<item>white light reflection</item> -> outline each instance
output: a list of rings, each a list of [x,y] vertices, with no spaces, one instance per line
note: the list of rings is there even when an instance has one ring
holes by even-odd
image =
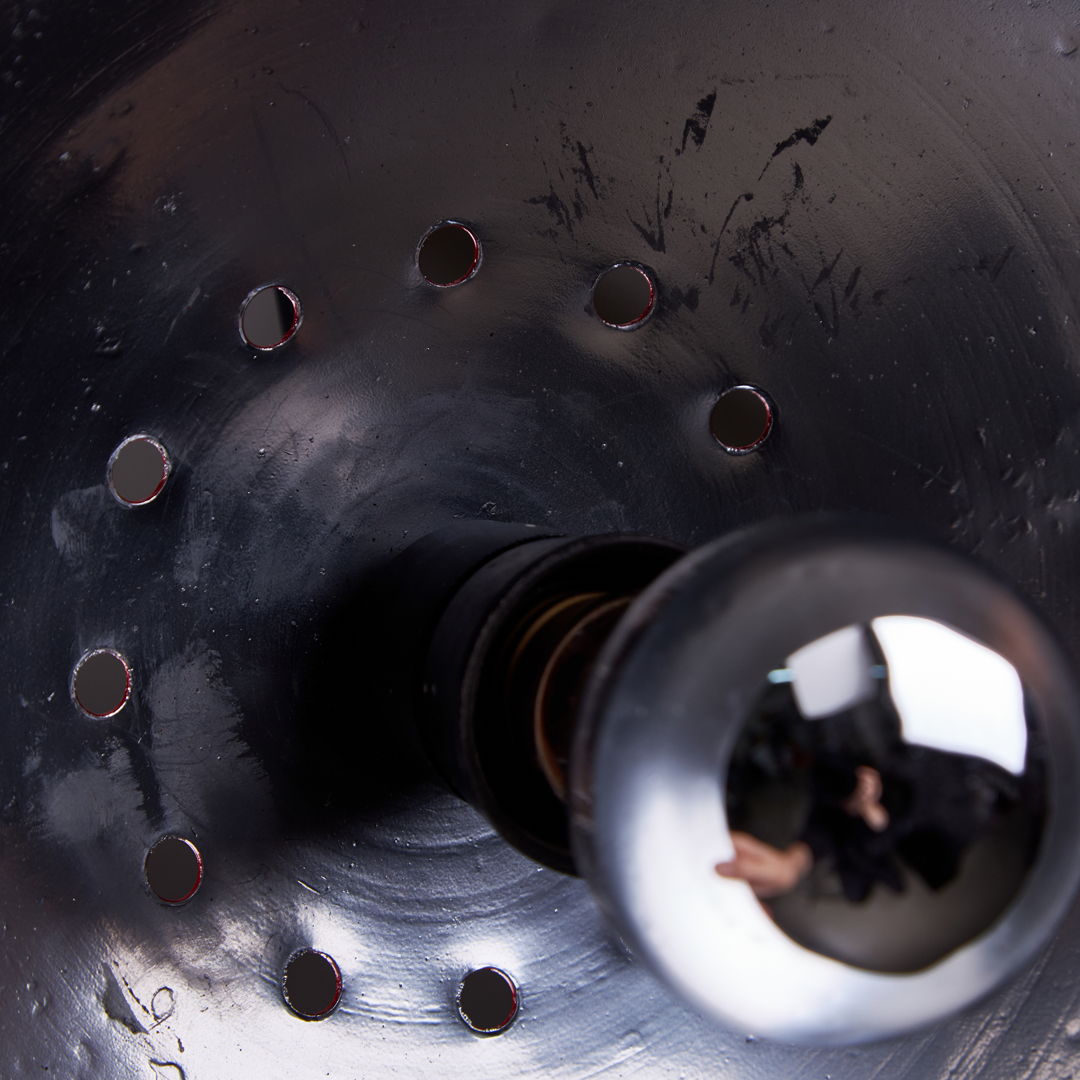
[[[848,626],[825,636],[799,649],[788,658],[789,681],[793,683],[793,693],[800,711],[806,719],[819,719],[838,713],[874,696],[873,660],[863,626]],[[770,672],[770,681],[779,681]]]
[[[891,695],[901,721],[904,737],[908,742],[940,750],[980,756],[1019,776],[1024,770],[1027,747],[1027,729],[1021,680],[1011,664],[991,649],[935,621],[914,616],[890,616],[873,619],[871,626],[886,657]]]

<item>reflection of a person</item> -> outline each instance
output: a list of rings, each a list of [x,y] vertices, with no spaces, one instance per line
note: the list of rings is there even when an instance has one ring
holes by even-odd
[[[879,677],[874,695],[830,716],[807,720],[801,713],[790,685],[771,685],[733,757],[728,780],[728,814],[734,851],[732,859],[715,866],[719,875],[746,881],[760,900],[788,894],[817,867],[834,875],[848,901],[863,902],[879,883],[897,892],[904,891],[904,866],[934,890],[942,888],[957,876],[966,851],[992,820],[1016,804],[1022,793],[1016,778],[997,765],[976,757],[907,744],[884,679]],[[785,827],[770,797],[778,791],[801,796],[801,809]],[[876,650],[871,634],[867,633],[869,647]]]
[[[734,858],[716,866],[716,872],[722,876],[744,880],[749,884],[758,898],[768,899],[791,892],[814,867],[814,849],[803,839],[782,850],[756,838],[749,833],[735,830],[732,834]],[[871,766],[856,766],[854,791],[840,804],[843,812],[862,821],[866,828],[876,833],[883,832],[889,825],[889,813],[881,803],[882,785],[880,773]]]

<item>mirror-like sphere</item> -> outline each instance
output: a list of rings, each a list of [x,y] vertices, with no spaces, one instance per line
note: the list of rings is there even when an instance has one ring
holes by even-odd
[[[733,751],[724,784],[730,852],[714,869],[720,877],[741,880],[786,935],[813,952],[873,971],[899,973],[923,970],[987,930],[1015,900],[1037,856],[1047,810],[1045,757],[1019,675],[1007,660],[977,641],[935,620],[896,614],[838,630],[805,645],[762,676],[762,691]]]

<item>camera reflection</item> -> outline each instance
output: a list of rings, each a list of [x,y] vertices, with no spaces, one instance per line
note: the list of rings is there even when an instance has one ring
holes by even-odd
[[[720,876],[744,881],[788,935],[821,953],[875,970],[910,971],[934,962],[989,927],[1015,897],[1036,855],[1043,818],[1043,761],[1029,729],[1023,690],[1013,668],[994,652],[943,625],[923,619],[888,617],[832,634],[789,657],[785,667],[774,671],[733,753],[727,781],[727,811],[732,851],[715,869]]]

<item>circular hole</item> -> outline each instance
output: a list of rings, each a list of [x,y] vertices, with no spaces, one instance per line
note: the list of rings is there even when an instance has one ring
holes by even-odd
[[[319,1019],[328,1015],[337,1006],[342,990],[342,977],[336,962],[328,954],[312,949],[305,949],[294,953],[286,965],[282,982],[282,990],[285,1002],[298,1015],[306,1019]]]
[[[256,289],[246,297],[241,309],[240,322],[241,336],[246,344],[261,351],[268,351],[283,345],[294,336],[300,324],[302,316],[300,302],[295,294],[282,285],[267,285]]]
[[[74,700],[84,713],[96,718],[112,717],[123,708],[129,699],[131,690],[131,671],[125,659],[112,649],[97,649],[86,653],[77,663],[73,673],[71,690]]]
[[[472,1031],[482,1034],[496,1034],[505,1030],[515,1018],[518,1010],[518,992],[513,980],[504,972],[492,966],[471,971],[460,983],[457,996],[457,1007],[462,1020]]]
[[[171,467],[167,452],[160,442],[148,435],[136,435],[127,438],[120,443],[110,458],[107,471],[109,488],[115,497],[123,504],[129,506],[142,506],[154,500],[164,488]]]
[[[464,225],[456,222],[448,222],[433,227],[421,240],[417,253],[417,264],[421,274],[430,284],[441,287],[449,287],[464,283],[476,273],[481,259],[481,250],[479,241],[474,233]]]
[[[710,429],[713,436],[727,452],[734,454],[747,453],[759,447],[769,435],[774,425],[775,419],[773,406],[765,394],[760,390],[750,386],[737,386],[723,393],[714,405],[710,418]]]
[[[161,900],[170,904],[180,904],[191,898],[201,885],[203,874],[203,863],[199,851],[191,841],[177,836],[166,836],[155,843],[146,856],[145,865],[146,880],[152,892]]]
[[[652,275],[645,268],[633,263],[620,263],[602,272],[594,284],[592,298],[594,311],[605,324],[618,329],[630,329],[641,325],[651,314],[655,308],[656,290]]]

